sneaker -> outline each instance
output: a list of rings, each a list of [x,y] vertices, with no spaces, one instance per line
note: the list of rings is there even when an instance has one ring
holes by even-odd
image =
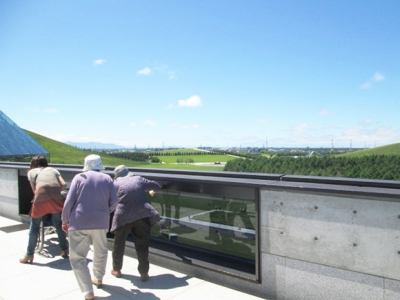
[[[149,278],[149,276],[146,272],[145,274],[141,274],[140,277],[142,282],[146,282]]]
[[[120,278],[122,275],[120,270],[113,270],[115,269],[111,270],[111,274],[117,278]]]

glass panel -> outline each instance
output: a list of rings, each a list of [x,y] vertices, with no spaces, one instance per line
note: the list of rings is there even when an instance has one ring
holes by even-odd
[[[181,244],[192,246],[255,261],[255,230],[256,226],[255,205],[255,199],[251,200],[247,199],[186,192],[171,190],[160,190],[153,198],[149,197],[149,201],[160,214],[162,218],[161,222],[153,227],[152,232],[152,236],[156,238],[169,239]]]

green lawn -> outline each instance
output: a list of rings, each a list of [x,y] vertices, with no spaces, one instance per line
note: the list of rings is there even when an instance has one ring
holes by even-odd
[[[196,163],[201,163],[208,162],[212,163],[217,162],[226,162],[230,160],[235,159],[236,158],[231,156],[225,155],[183,155],[179,156],[156,156],[165,163],[169,164],[172,163],[177,163],[177,159],[180,158],[184,160],[187,159],[191,159]]]
[[[218,171],[223,171],[224,167],[220,165],[210,165],[212,166],[204,165],[187,164],[183,163],[182,164],[172,163],[166,164],[162,163],[151,163],[153,164],[148,164],[144,166],[135,166],[137,167],[158,169],[156,168],[165,169],[170,169],[185,170],[189,170]]]

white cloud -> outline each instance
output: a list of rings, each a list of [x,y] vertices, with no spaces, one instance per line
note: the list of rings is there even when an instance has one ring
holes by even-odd
[[[175,79],[176,73],[176,72],[167,70],[169,69],[167,65],[163,65],[161,66],[156,66],[152,68],[148,67],[145,68],[138,71],[137,72],[138,75],[142,75],[147,76],[153,73],[158,74],[167,75],[169,80],[171,80]]]
[[[386,145],[396,143],[400,140],[400,132],[395,130],[391,128],[381,127],[377,128],[365,129],[349,129],[344,132],[339,138],[342,140],[348,141],[351,140],[354,145],[358,144],[360,148],[360,146],[372,147],[376,144],[381,145]]]
[[[169,79],[172,80],[175,78],[175,72],[169,71],[168,74]]]
[[[197,124],[194,124],[190,125],[183,125],[179,127],[182,129],[195,129],[199,128],[199,125]]]
[[[328,110],[326,109],[321,110],[318,114],[320,116],[325,116],[330,114]]]
[[[98,59],[94,61],[93,64],[95,66],[101,65],[105,63],[107,61],[104,59]]]
[[[301,123],[303,124],[296,125],[293,130],[294,135],[299,135],[305,132],[309,127],[310,126],[306,123]]]
[[[144,120],[144,124],[148,126],[156,126],[156,122],[152,121],[154,120],[149,119],[145,121]]]
[[[360,124],[363,126],[372,124],[372,119],[367,118],[363,120]]]
[[[136,125],[136,124],[132,122],[133,123],[130,123],[131,128],[132,127],[135,127]]]
[[[169,67],[166,65],[162,65],[164,66],[160,66],[154,67],[154,71],[155,70],[162,73],[163,72]]]
[[[151,74],[152,72],[151,68],[147,67],[143,69],[138,71],[137,72],[138,75],[143,75],[147,76]]]
[[[362,89],[370,89],[372,86],[373,85],[369,82],[367,82],[363,84],[359,87]]]
[[[50,109],[44,109],[43,112],[47,114],[52,114],[57,113],[60,111],[57,109],[52,108]]]
[[[373,80],[377,82],[382,81],[386,79],[384,75],[379,72],[376,72],[373,77]]]
[[[270,119],[264,118],[259,118],[261,119],[257,119],[256,122],[259,123],[269,123],[272,121]]]
[[[371,80],[366,82],[359,87],[362,89],[369,89],[373,86],[372,85],[371,81],[376,82],[384,81],[386,78],[382,73],[378,72],[376,72],[371,79]]]
[[[192,96],[185,100],[179,100],[178,102],[178,106],[181,107],[193,107],[202,106],[201,98],[199,96],[195,95]]]

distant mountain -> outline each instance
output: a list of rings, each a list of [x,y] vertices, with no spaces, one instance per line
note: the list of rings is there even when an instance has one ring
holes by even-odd
[[[89,142],[85,143],[81,142],[66,142],[64,143],[78,148],[85,149],[99,150],[108,149],[106,150],[113,149],[122,149],[127,148],[119,145],[105,143],[93,142]]]

